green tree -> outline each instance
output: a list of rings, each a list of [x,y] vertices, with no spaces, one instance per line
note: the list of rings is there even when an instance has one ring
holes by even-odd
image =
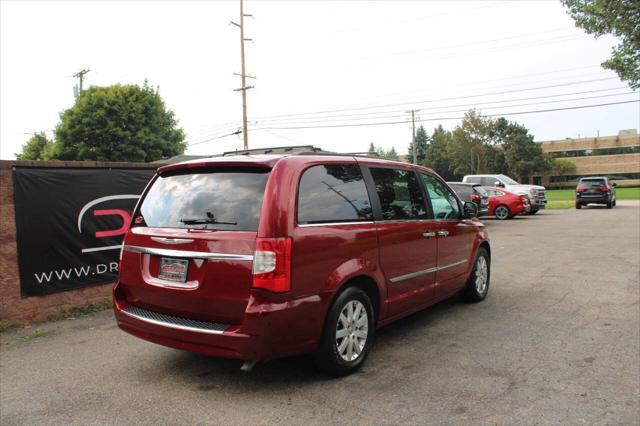
[[[451,143],[448,146],[447,151],[452,173],[459,176],[469,174],[474,174],[488,172],[485,157],[486,151],[485,146],[493,144],[491,129],[492,124],[492,120],[479,114],[474,110],[470,110],[465,116],[461,123],[453,130]]]
[[[416,144],[416,154],[418,165],[422,163],[426,157],[426,154],[429,142],[429,138],[427,133],[421,124],[416,130],[416,134],[415,138]],[[408,157],[412,163],[413,161],[413,141],[409,143],[408,152]]]
[[[492,122],[492,128],[493,138],[499,141],[504,157],[504,163],[505,169],[510,175],[524,178],[538,174],[543,174],[551,169],[551,164],[550,157],[544,154],[540,144],[534,143],[534,138],[524,126],[515,122],[511,122],[502,117]]]
[[[378,151],[375,146],[373,142],[371,142],[369,146],[368,153],[369,154],[378,155]]]
[[[383,156],[385,159],[397,161],[399,158],[397,153],[394,147],[390,147],[392,148],[386,151],[385,152]]]
[[[607,34],[612,34],[620,39],[620,43],[613,48],[611,58],[601,64],[604,68],[614,70],[622,80],[627,81],[634,88],[640,88],[640,2],[636,0],[561,0],[568,9],[568,13],[575,21],[577,26],[582,27],[588,34],[593,34],[597,37]]]
[[[554,158],[550,172],[552,176],[560,177],[564,182],[568,176],[574,176],[576,173],[576,164],[568,160],[564,159]]]
[[[442,125],[438,125],[434,130],[431,137],[431,141],[427,149],[425,160],[421,164],[432,169],[446,180],[450,180],[455,179],[455,175],[451,168],[448,153],[448,147],[452,140],[452,135],[450,131],[445,131]]]
[[[55,144],[51,154],[54,158],[62,160],[129,161],[153,161],[183,153],[186,147],[184,140],[184,133],[177,125],[173,112],[167,110],[157,90],[152,88],[145,83],[142,87],[135,85],[118,85],[107,87],[92,87],[82,92],[72,107],[61,114],[61,120],[55,131]]]
[[[34,134],[22,147],[22,153],[18,154],[15,154],[17,160],[41,160],[48,159],[47,155],[51,149],[52,143],[46,136],[45,132],[40,132]]]

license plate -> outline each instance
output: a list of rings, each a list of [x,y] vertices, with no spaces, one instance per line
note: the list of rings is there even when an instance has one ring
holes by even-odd
[[[186,283],[188,268],[188,260],[168,258],[162,257],[160,263],[158,278],[170,281]]]

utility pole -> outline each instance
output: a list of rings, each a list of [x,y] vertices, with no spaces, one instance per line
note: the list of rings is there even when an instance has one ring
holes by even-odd
[[[78,89],[75,97],[79,96],[83,89],[83,85],[84,77],[89,71],[90,73],[90,69],[87,68],[77,72],[77,73],[72,76],[79,79],[79,82]]]
[[[234,74],[241,76],[241,88],[234,90],[242,92],[242,104],[243,126],[243,130],[244,150],[248,149],[248,131],[247,114],[246,95],[246,91],[254,87],[254,86],[246,86],[246,79],[251,78],[255,79],[255,77],[246,74],[245,65],[245,41],[252,41],[252,39],[244,38],[244,17],[252,17],[252,15],[244,13],[243,0],[240,0],[240,23],[230,22],[230,23],[240,28],[240,42],[241,64],[241,74]]]
[[[416,110],[411,109],[413,110],[407,111],[411,113],[412,125],[412,150],[413,164],[417,164],[416,140],[415,121],[415,114]]]

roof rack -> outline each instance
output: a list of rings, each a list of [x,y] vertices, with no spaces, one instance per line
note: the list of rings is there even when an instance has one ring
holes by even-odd
[[[300,145],[298,146],[290,146],[272,147],[231,151],[225,152],[220,156],[247,155],[283,154],[292,155],[314,155],[362,157],[373,158],[380,158],[378,154],[373,154],[366,152],[342,153],[327,151],[312,145]]]
[[[299,146],[290,146],[272,147],[241,150],[232,151],[224,152],[221,156],[244,155],[269,154],[298,154],[301,152],[327,152],[319,148],[315,147],[311,145],[301,145]]]

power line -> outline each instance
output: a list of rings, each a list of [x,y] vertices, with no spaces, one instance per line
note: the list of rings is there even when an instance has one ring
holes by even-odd
[[[443,60],[450,59],[462,56],[468,57],[474,55],[507,51],[516,48],[524,48],[535,47],[558,43],[565,43],[569,41],[586,40],[592,40],[584,35],[567,35],[563,37],[554,37],[550,39],[522,41],[514,44],[510,44],[502,46],[488,46],[483,49],[474,48],[474,49],[449,53],[442,55],[424,57],[423,59],[434,60]],[[333,60],[325,60],[321,62],[314,63],[307,63],[311,68],[302,70],[298,68],[283,72],[277,71],[273,74],[297,74],[303,71],[306,73],[325,73],[338,72],[342,73],[346,70],[355,68],[356,66],[369,65],[380,63],[390,64],[382,57],[373,57],[380,60],[370,60],[351,62],[346,66],[343,64],[351,58],[345,58]],[[414,64],[423,60],[419,58],[408,58],[401,61],[396,60],[391,63],[394,65],[408,63]],[[340,62],[341,67],[329,66],[324,66],[336,62]]]
[[[188,145],[189,147],[193,146],[212,141],[216,140],[235,135],[241,134],[243,130],[239,129],[237,131],[209,139],[195,143],[189,143]]]
[[[489,83],[526,78],[533,76],[564,73],[567,72],[592,68],[600,68],[600,65],[590,65],[586,66],[558,69],[535,73],[530,73],[487,80],[474,81],[456,85],[456,89],[463,87],[472,87],[476,86],[479,89],[494,89],[499,88],[494,86],[486,86],[480,87],[479,85],[483,83]],[[189,139],[199,139],[203,137],[209,138],[210,136],[233,129],[240,125],[242,121],[234,120],[213,125],[201,126],[195,129],[195,132],[189,132]],[[363,98],[369,100],[389,98],[397,98],[402,95],[409,94],[414,94],[427,91],[430,93],[439,92],[444,92],[452,86],[441,87],[435,88],[416,89],[409,91],[404,91]],[[573,76],[569,75],[561,77],[564,79],[574,79],[589,77],[603,74],[599,72]],[[558,80],[554,79],[534,80],[529,80],[530,83],[540,83]],[[378,114],[376,111],[371,113],[367,113],[347,114],[352,115]],[[522,83],[508,83],[506,86],[512,86]],[[354,107],[364,103],[354,103]],[[579,92],[572,94],[590,93],[588,92]],[[400,100],[407,100],[406,95],[405,97]],[[505,87],[503,83],[500,88]]]
[[[467,95],[418,101],[384,104],[362,107],[346,108],[325,110],[301,113],[283,114],[261,117],[257,117],[256,120],[261,120],[280,117],[286,117],[303,116],[317,114],[322,114],[347,111],[364,110],[388,107],[403,106],[410,106],[418,104],[438,102],[448,100],[452,100],[474,98],[485,96],[490,96],[529,91],[577,85],[586,83],[615,80],[619,77],[608,77],[606,78],[596,79],[576,81],[544,86],[531,87],[522,89],[484,93],[472,95]]]
[[[254,130],[284,130],[303,129],[326,128],[357,127],[388,125],[405,124],[410,122],[406,120],[401,121],[377,122],[366,123],[344,124],[309,126],[270,127],[257,128]],[[560,111],[581,109],[616,105],[634,103],[639,103],[640,100],[633,100],[631,101],[625,101],[608,103],[587,105],[550,109],[526,111],[506,113],[486,114],[482,115],[486,117],[507,116]],[[418,122],[442,121],[463,119],[464,117],[456,116],[458,117],[443,117],[424,119],[419,119]]]
[[[414,18],[395,21],[386,20],[385,22],[371,25],[357,27],[345,28],[337,30],[320,32],[314,32],[309,38],[304,34],[296,34],[295,36],[277,37],[269,38],[275,40],[302,39],[314,38],[319,36],[336,35],[348,32],[353,32],[365,30],[371,28],[378,29],[381,25],[398,24],[428,20],[437,17],[453,14],[459,15],[465,13],[474,12],[478,10],[498,7],[516,2],[514,0],[510,0],[495,4],[485,5],[472,8],[465,7],[457,10],[438,13]]]
[[[422,108],[418,110],[422,112],[436,109],[429,114],[444,112],[457,112],[455,111],[442,110],[442,107],[446,109],[460,107],[468,107],[464,111],[470,108],[475,108],[482,109],[485,105],[496,104],[501,104],[494,107],[488,107],[491,109],[506,107],[513,107],[572,101],[624,95],[635,94],[633,91],[621,93],[573,98],[521,104],[507,105],[500,105],[507,102],[511,102],[552,98],[562,96],[592,93],[605,92],[615,90],[626,90],[629,88],[623,87],[618,88],[595,90],[533,97],[510,99],[472,103]],[[275,119],[257,122],[260,124],[276,124],[284,122],[302,123],[309,122],[355,121],[357,120],[381,118],[394,118],[399,116],[398,113],[406,113],[406,111],[398,110],[339,115],[323,116],[315,119],[303,117],[286,119]]]

